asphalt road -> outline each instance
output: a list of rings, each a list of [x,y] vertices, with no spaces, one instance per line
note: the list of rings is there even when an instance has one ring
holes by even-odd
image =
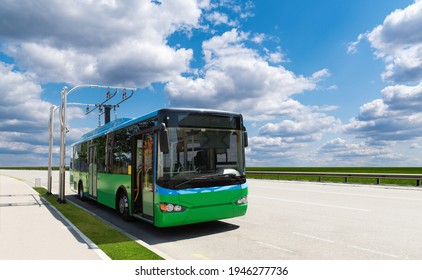
[[[390,260],[422,259],[422,189],[400,187],[366,186],[338,184],[257,180],[250,179],[249,184],[249,207],[246,216],[227,220],[178,227],[159,229],[141,221],[125,222],[113,211],[92,201],[81,202],[72,194],[67,191],[67,199],[73,201],[90,210],[96,212],[99,216],[153,247],[173,259],[189,260],[194,259],[228,260],[269,259],[306,260]],[[28,172],[20,173],[20,177],[26,176],[30,176]]]

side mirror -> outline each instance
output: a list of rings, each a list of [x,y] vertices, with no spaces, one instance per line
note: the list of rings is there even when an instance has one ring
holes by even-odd
[[[166,153],[170,152],[169,151],[168,135],[168,131],[165,124],[163,123],[162,122],[160,127],[159,134],[159,142],[161,152]]]
[[[248,147],[248,135],[245,127],[243,125],[243,137],[244,147]]]

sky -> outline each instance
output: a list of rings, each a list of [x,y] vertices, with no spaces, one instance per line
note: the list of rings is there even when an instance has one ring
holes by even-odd
[[[185,107],[217,109],[238,112],[243,115],[250,140],[246,152],[246,166],[422,166],[422,0],[356,0],[352,1],[332,0],[260,0],[161,0],[83,0],[67,1],[45,0],[2,0],[0,18],[0,166],[48,166],[48,123],[51,105],[60,105],[60,91],[66,86],[70,89],[77,85],[94,84],[109,86],[137,87],[135,94],[112,113],[112,117],[136,117],[164,107]],[[67,145],[76,141],[85,133],[97,127],[99,122],[98,111],[85,115],[86,106],[69,105],[67,109]],[[107,89],[80,89],[68,95],[68,103],[95,104],[105,101]],[[58,112],[55,115],[53,164],[58,166],[59,158]],[[123,99],[121,91],[111,101],[113,105]]]

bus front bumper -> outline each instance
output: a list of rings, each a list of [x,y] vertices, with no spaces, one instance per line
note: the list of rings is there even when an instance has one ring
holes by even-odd
[[[175,212],[169,213],[163,212],[159,209],[159,205],[156,205],[155,210],[155,225],[159,227],[166,227],[197,223],[231,218],[245,215],[246,214],[248,203],[239,205],[231,203],[230,204],[206,206],[202,207],[188,208],[181,212]]]

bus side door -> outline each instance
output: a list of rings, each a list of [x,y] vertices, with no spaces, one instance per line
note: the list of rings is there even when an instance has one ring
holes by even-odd
[[[98,173],[97,164],[97,145],[92,145],[88,147],[88,183],[89,195],[93,197],[97,197],[97,171]]]
[[[135,176],[132,181],[134,185],[133,188],[134,192],[132,196],[133,200],[133,213],[151,221],[153,221],[154,211],[154,167],[153,163],[154,153],[154,134],[150,132],[134,136],[134,161],[135,171],[133,175]]]

